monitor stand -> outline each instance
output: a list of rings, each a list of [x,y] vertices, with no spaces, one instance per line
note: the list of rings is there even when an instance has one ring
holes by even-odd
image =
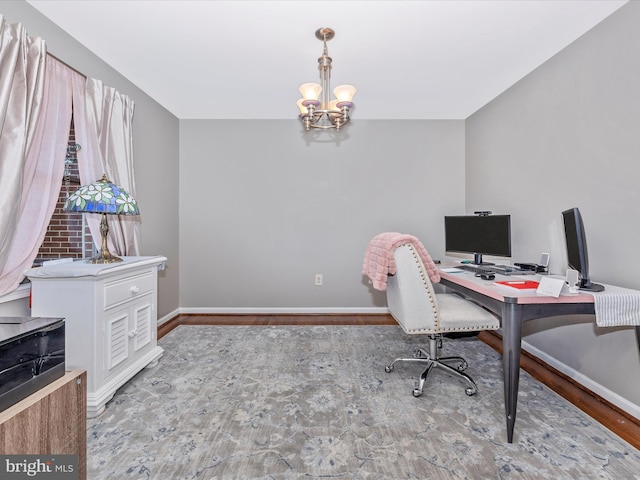
[[[592,292],[600,292],[605,290],[605,286],[598,284],[589,282],[588,284],[579,287],[579,290],[583,291]]]
[[[482,254],[478,253],[474,253],[474,257],[473,264],[476,265],[494,265],[494,263],[488,262],[483,262],[482,259]]]

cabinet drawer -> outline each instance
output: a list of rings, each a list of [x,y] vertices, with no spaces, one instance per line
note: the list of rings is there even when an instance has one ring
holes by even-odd
[[[118,280],[105,284],[105,309],[112,306],[140,296],[153,290],[155,285],[155,279],[152,272],[146,272],[146,273]]]

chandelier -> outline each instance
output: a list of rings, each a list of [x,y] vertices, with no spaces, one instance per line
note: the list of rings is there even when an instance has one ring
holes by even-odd
[[[300,110],[300,118],[308,132],[311,128],[322,129],[330,129],[335,128],[337,131],[350,120],[349,111],[354,105],[351,101],[357,89],[352,85],[341,85],[332,90],[336,98],[330,100],[330,76],[332,59],[328,55],[327,42],[335,37],[335,33],[332,29],[324,27],[317,30],[314,36],[323,41],[324,47],[322,56],[317,60],[321,83],[305,83],[298,88],[303,97],[296,102]]]

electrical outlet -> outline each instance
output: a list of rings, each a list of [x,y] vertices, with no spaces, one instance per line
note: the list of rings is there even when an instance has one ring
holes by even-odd
[[[315,277],[315,285],[318,286],[322,286],[323,284],[323,275],[321,274],[316,274]]]

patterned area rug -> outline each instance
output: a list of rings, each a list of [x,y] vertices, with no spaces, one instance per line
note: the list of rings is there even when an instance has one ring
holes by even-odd
[[[180,326],[159,341],[165,352],[157,367],[145,369],[118,391],[100,417],[88,421],[88,478],[92,480],[113,479],[389,479],[640,479],[640,452],[522,371],[514,444],[506,443],[501,356],[477,338],[445,340],[442,355],[463,355],[469,363],[467,371],[480,388],[475,396],[464,395],[465,383],[437,368],[431,373],[422,397],[414,398],[411,391],[423,367],[415,364],[397,364],[393,372],[385,373],[385,365],[395,357],[409,355],[425,338],[406,335],[396,326]]]

